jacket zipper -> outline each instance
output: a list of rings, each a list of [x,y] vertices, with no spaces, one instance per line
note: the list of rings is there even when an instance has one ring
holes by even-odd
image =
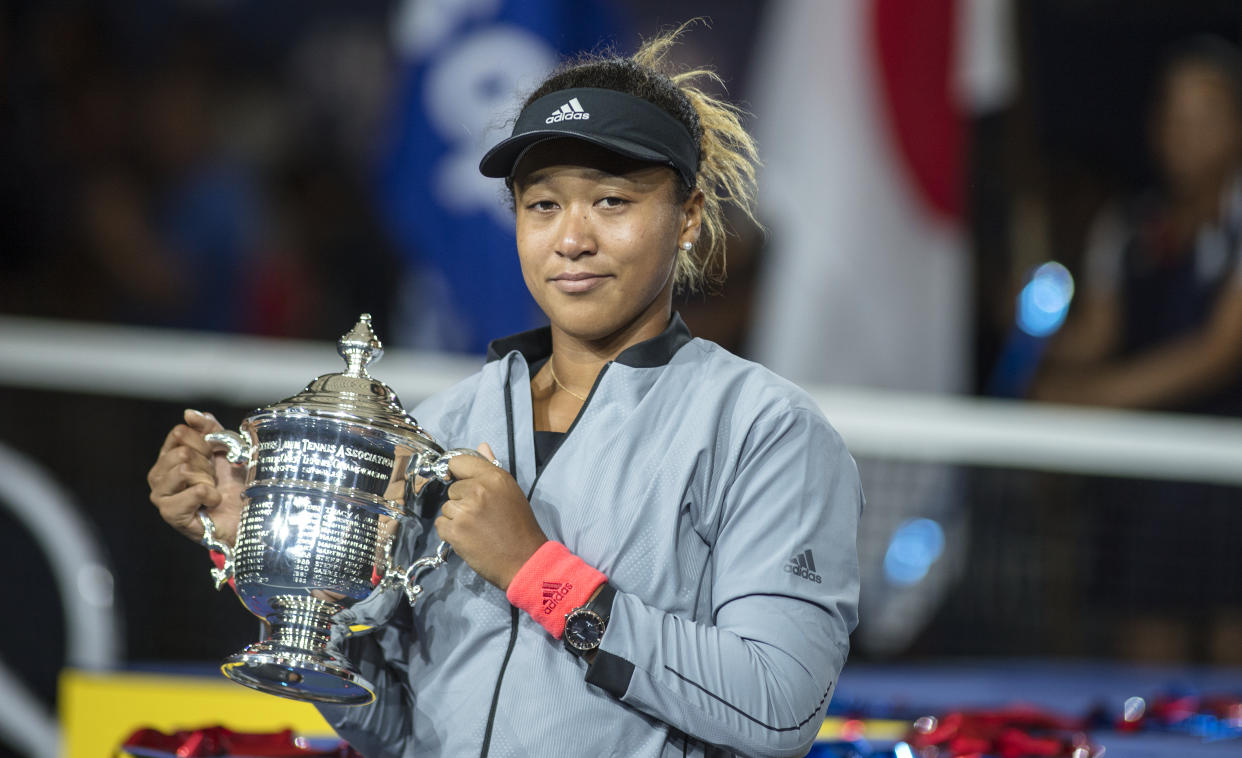
[[[511,626],[508,644],[497,679],[490,707],[481,749],[480,758],[488,758],[489,749],[503,681],[517,638],[519,614],[517,606],[511,606]],[[511,373],[506,377],[505,396],[505,406],[509,452],[510,473],[517,480],[515,430],[512,402],[512,388]],[[579,412],[566,433],[566,439],[581,419],[612,361],[603,366]],[[529,501],[542,473],[555,455],[555,450],[536,476],[526,496]]]

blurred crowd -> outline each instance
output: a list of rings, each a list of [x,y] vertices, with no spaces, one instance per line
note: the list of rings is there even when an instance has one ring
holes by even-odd
[[[815,105],[773,53],[800,28],[854,23],[847,13],[794,2],[719,11],[715,29],[692,36],[686,58],[707,59],[725,74],[731,97],[759,113],[755,126],[770,165],[764,177],[766,236],[750,226],[738,229],[725,297],[688,296],[681,305],[696,332],[765,361],[798,381],[859,383],[919,390],[981,392],[1058,401],[1229,413],[1242,409],[1242,274],[1238,274],[1240,63],[1230,42],[1241,23],[1237,9],[1205,0],[1174,11],[1134,10],[1128,20],[1136,40],[1105,44],[1113,59],[1093,61],[1082,47],[1110,17],[1110,5],[1016,4],[1007,38],[1018,83],[989,110],[963,110],[955,208],[967,251],[937,260],[944,222],[912,233],[928,253],[891,251],[914,243],[892,235],[861,173],[846,177],[845,203],[819,217],[815,205],[834,201],[840,153],[782,152],[803,137],[767,114],[805,104],[807,116],[846,122],[849,109],[814,114]],[[349,4],[321,2],[17,0],[0,11],[0,304],[5,313],[326,339],[361,311],[374,311],[395,343],[454,347],[415,333],[435,316],[409,307],[427,291],[417,256],[382,219],[383,134],[395,116],[401,64],[393,26],[425,4],[387,0]],[[1037,264],[1062,261],[1078,284],[1065,329],[1022,335],[1016,296]],[[620,16],[639,33],[702,12],[706,4],[634,2]],[[1076,77],[1106,78],[1124,67],[1130,72],[1109,95],[1118,113],[1106,114]],[[933,59],[925,9],[912,36],[892,38]],[[816,87],[800,52],[789,65]],[[923,135],[931,145],[938,129],[919,114]],[[834,44],[821,65],[841,70]],[[840,94],[828,86],[810,90],[830,102]],[[791,87],[765,86],[764,72]],[[795,258],[780,245],[813,250]],[[822,336],[823,351],[802,349]]]
[[[387,70],[383,4],[283,3],[15,2],[0,14],[0,234],[4,241],[0,278],[0,304],[8,313],[292,336],[329,335],[363,302],[385,309],[397,262],[374,217],[365,187],[369,131],[382,105]]]

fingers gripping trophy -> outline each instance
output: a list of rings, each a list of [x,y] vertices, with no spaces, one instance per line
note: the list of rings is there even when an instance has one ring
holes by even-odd
[[[246,468],[242,509],[235,544],[231,547],[217,536],[214,523],[204,510],[197,511],[204,529],[202,544],[224,555],[223,566],[211,572],[218,589],[231,579],[244,605],[269,626],[271,636],[226,659],[221,668],[227,677],[255,689],[298,700],[360,705],[372,702],[374,689],[349,663],[328,651],[332,615],[376,592],[404,591],[412,605],[422,591],[421,576],[444,563],[451,548],[442,542],[433,554],[405,567],[394,565],[391,549],[395,535],[433,483],[449,484],[448,461],[456,455],[479,453],[464,449],[444,451],[407,413],[390,387],[368,375],[368,366],[382,356],[382,345],[371,330],[370,314],[363,314],[357,324],[338,341],[338,351],[347,364],[343,372],[320,376],[295,396],[250,413],[237,431],[206,434],[206,441],[226,445],[230,463]],[[375,587],[371,582],[378,562],[381,579]]]

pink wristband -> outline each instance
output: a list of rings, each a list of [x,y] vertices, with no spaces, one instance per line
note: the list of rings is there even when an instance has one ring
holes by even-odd
[[[514,576],[507,590],[507,597],[514,606],[527,612],[555,638],[560,639],[564,630],[566,613],[585,604],[599,587],[607,581],[607,577],[570,552],[563,544],[549,540],[535,552]]]

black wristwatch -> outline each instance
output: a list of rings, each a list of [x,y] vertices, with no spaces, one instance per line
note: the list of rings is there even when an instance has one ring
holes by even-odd
[[[606,583],[601,586],[597,595],[585,605],[577,608],[566,614],[563,638],[566,649],[580,657],[597,649],[602,641],[610,616],[616,590]]]

